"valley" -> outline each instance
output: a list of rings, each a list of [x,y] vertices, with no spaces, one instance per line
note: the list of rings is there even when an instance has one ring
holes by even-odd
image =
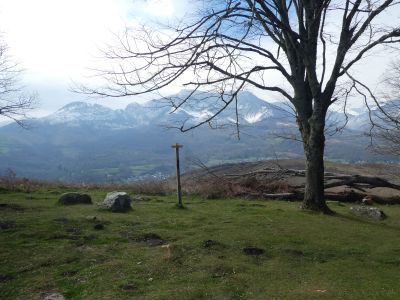
[[[298,133],[293,115],[287,107],[281,103],[271,103],[260,99],[248,92],[243,92],[239,98],[239,107],[240,139],[238,139],[234,124],[235,110],[230,108],[223,112],[213,124],[203,126],[183,133],[172,126],[199,123],[207,116],[206,104],[201,101],[192,100],[191,110],[181,110],[171,113],[171,107],[165,104],[165,99],[155,100],[142,104],[134,103],[121,110],[114,110],[100,105],[81,102],[70,103],[49,116],[28,120],[29,129],[23,129],[14,123],[0,128],[0,149],[2,156],[0,163],[0,174],[11,168],[19,177],[68,182],[128,182],[132,181],[162,179],[174,173],[173,154],[170,148],[171,143],[179,142],[185,146],[182,152],[183,168],[186,171],[193,169],[193,161],[200,161],[208,165],[215,165],[220,163],[274,159],[303,158],[303,151],[301,143],[293,139]],[[368,112],[358,112],[358,115],[349,115],[350,120],[347,127],[341,132],[335,132],[346,122],[343,113],[331,112],[327,122],[326,160],[349,162],[398,161],[397,157],[377,155],[368,150],[370,139],[365,135]],[[178,94],[173,97],[183,97]]]

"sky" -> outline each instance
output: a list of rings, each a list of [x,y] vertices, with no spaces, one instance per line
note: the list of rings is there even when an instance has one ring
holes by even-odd
[[[88,69],[99,55],[99,50],[111,39],[114,34],[122,31],[126,25],[148,19],[163,19],[168,18],[180,12],[184,6],[180,0],[42,0],[0,0],[0,31],[9,48],[9,54],[25,70],[23,79],[27,90],[36,91],[39,97],[39,104],[34,115],[45,115],[63,106],[68,102],[86,100],[85,96],[71,92],[70,88],[73,82],[89,75]],[[125,107],[132,99],[123,100],[101,99],[100,103],[113,107]]]
[[[36,91],[39,97],[38,108],[33,112],[34,116],[42,116],[48,114],[73,101],[88,101],[85,96],[69,91],[73,81],[87,80],[88,68],[92,66],[99,54],[99,50],[112,38],[113,34],[123,31],[125,26],[152,20],[162,21],[183,14],[188,7],[188,0],[34,0],[0,0],[0,31],[9,48],[9,52],[15,60],[19,62],[25,71],[23,79],[28,91]],[[374,85],[384,71],[388,61],[387,56],[377,54],[359,67],[357,71],[366,82]],[[135,97],[135,99],[100,99],[95,102],[114,108],[122,108],[132,101],[143,101],[146,97]],[[257,95],[266,98],[270,96],[261,94]],[[179,88],[173,86],[171,91]]]

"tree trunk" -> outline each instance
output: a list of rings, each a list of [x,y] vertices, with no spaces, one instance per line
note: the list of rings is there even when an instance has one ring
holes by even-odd
[[[323,113],[319,116],[313,116],[307,120],[299,123],[302,136],[306,163],[306,179],[303,203],[301,208],[305,209],[322,212],[326,214],[331,214],[333,213],[326,204],[324,196],[324,159],[325,137],[324,133],[325,123],[325,117]]]

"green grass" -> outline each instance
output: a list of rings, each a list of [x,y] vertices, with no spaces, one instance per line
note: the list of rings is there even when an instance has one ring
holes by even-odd
[[[174,196],[152,196],[151,201],[133,202],[133,210],[127,214],[101,211],[94,205],[60,206],[54,204],[62,191],[54,190],[44,190],[32,194],[14,193],[0,193],[0,203],[11,203],[20,205],[24,210],[0,209],[0,221],[14,224],[14,228],[0,230],[0,283],[0,299],[43,299],[44,294],[54,291],[60,292],[68,299],[399,299],[400,288],[400,208],[393,206],[383,208],[390,218],[381,222],[365,220],[350,215],[348,205],[329,204],[338,213],[335,217],[303,212],[298,209],[299,203],[254,201],[236,199],[208,200],[185,196],[186,209],[176,209]],[[154,233],[163,238],[171,247],[150,246],[141,238],[147,233]],[[242,249],[247,246],[254,246],[264,249],[265,253],[259,256],[250,256],[243,253]],[[105,225],[104,230],[94,230],[95,221],[87,220],[87,216],[97,216]],[[106,192],[92,189],[91,194],[95,202],[101,201]],[[206,248],[203,241],[210,240],[218,241],[217,245]]]

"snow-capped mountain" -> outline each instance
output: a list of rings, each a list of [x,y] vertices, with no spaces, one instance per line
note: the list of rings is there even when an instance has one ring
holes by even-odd
[[[162,126],[179,125],[179,127],[184,124],[188,127],[205,121],[218,112],[225,104],[216,95],[208,94],[194,95],[183,105],[176,108],[187,95],[187,90],[167,99],[152,100],[143,104],[135,103],[130,104],[124,109],[114,110],[98,104],[92,104],[85,102],[73,102],[63,107],[54,113],[36,121],[53,125],[60,124],[73,127],[82,126],[93,126],[99,128],[125,129],[130,128],[137,128],[143,126]],[[236,102],[232,103],[213,120],[219,124],[227,125],[234,123],[238,120],[241,125],[260,125],[292,127],[296,127],[294,113],[286,103],[273,103],[262,100],[248,92],[243,92],[239,95],[236,112]],[[362,128],[368,118],[368,113],[359,110],[357,114],[348,113],[350,121],[348,127],[354,130]],[[343,112],[329,112],[328,117],[328,123],[335,123],[339,127],[346,121]]]
[[[216,102],[213,98],[207,99],[203,94],[202,98],[194,96],[189,103],[176,109],[168,105],[167,99],[155,100],[143,104],[135,103],[129,104],[124,110],[120,109],[116,110],[111,109],[98,104],[92,104],[84,102],[73,102],[63,107],[51,115],[36,120],[42,123],[47,123],[51,125],[63,125],[74,127],[84,125],[91,125],[97,127],[106,127],[115,129],[130,128],[136,128],[141,126],[160,125],[166,125],[184,123],[193,125],[204,121],[214,115],[224,104],[222,101]],[[244,92],[239,96],[237,109],[238,113],[239,123],[245,125],[259,123],[269,119],[289,118],[291,115],[278,106],[262,100],[247,92]],[[233,103],[215,119],[220,123],[224,123],[228,124],[236,121],[236,105]],[[172,98],[177,104],[183,97],[182,95],[178,95]],[[214,102],[212,106],[209,102]]]
[[[180,100],[184,99],[190,91],[184,91],[168,99],[158,99],[143,104],[133,103],[122,109],[114,110],[100,105],[81,102],[74,102],[43,118],[30,120],[31,130],[24,130],[13,124],[0,128],[0,172],[11,167],[19,176],[68,181],[120,181],[134,178],[140,179],[172,173],[174,161],[170,145],[176,142],[184,144],[183,157],[199,159],[203,161],[233,161],[246,159],[287,158],[303,158],[302,144],[295,141],[277,138],[277,133],[281,136],[299,134],[293,112],[284,104],[264,101],[249,93],[244,92],[239,95],[236,115],[236,103],[232,103],[211,123],[184,134],[177,130],[166,128],[173,127],[190,126],[204,121],[219,110],[224,103],[216,95],[204,94],[194,95],[182,106],[176,107]],[[368,114],[362,113],[356,116],[351,115],[349,124],[360,124],[358,128],[353,126],[339,136],[327,137],[326,158],[352,161],[377,159],[365,149],[370,141],[363,134]],[[343,114],[333,111],[328,122],[335,132],[345,121]],[[236,122],[237,116],[240,124],[240,140],[237,139],[235,126],[229,126]],[[209,127],[217,127],[222,130],[213,130]]]

